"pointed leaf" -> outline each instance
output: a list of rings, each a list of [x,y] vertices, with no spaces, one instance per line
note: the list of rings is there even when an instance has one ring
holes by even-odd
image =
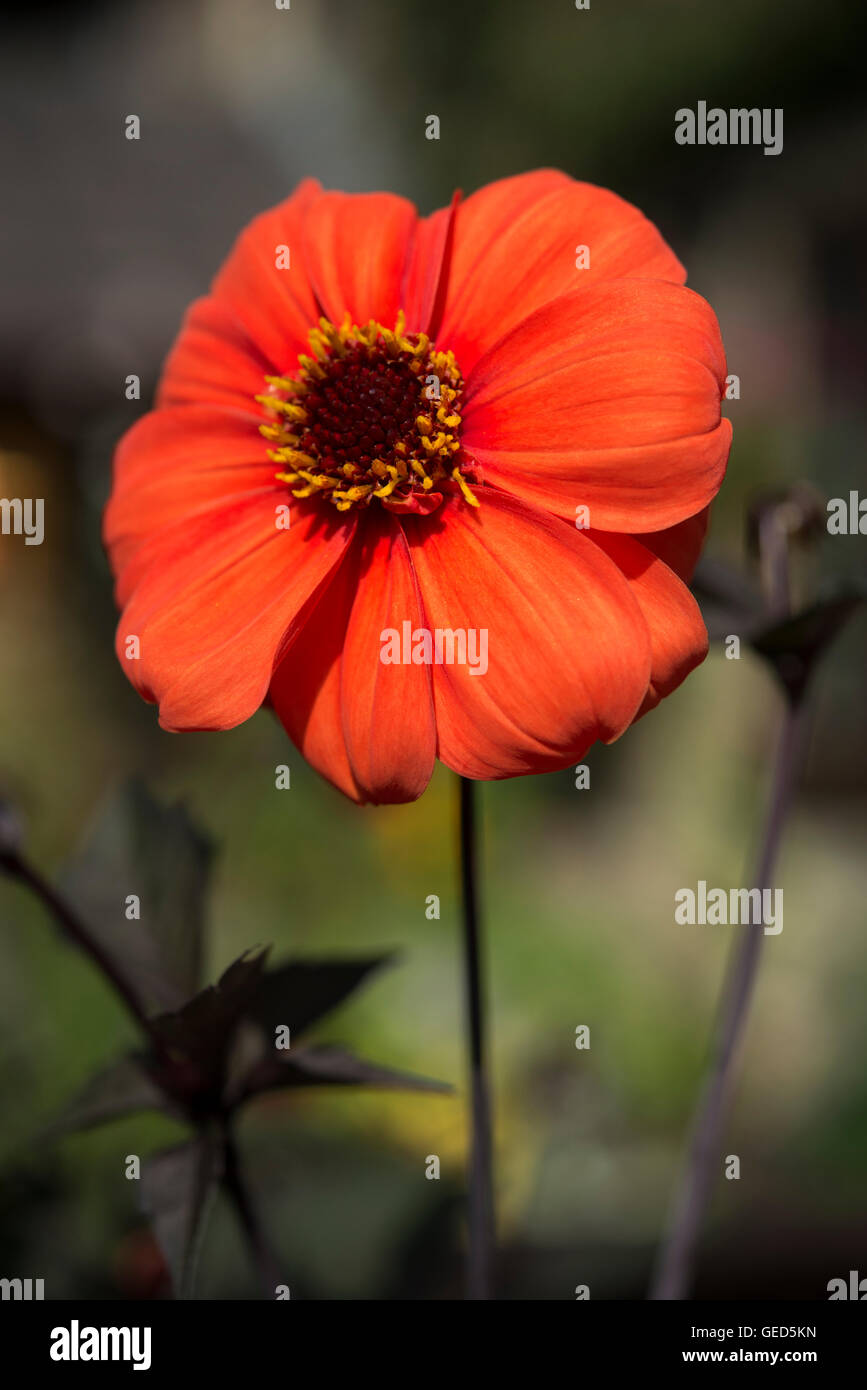
[[[215,985],[202,990],[177,1011],[164,1014],[153,1020],[153,1025],[171,1052],[181,1054],[195,1064],[199,1071],[202,1090],[222,1085],[225,1064],[236,1027],[249,1007],[258,985],[267,955],[267,949],[254,948],[230,965]]]
[[[256,1091],[320,1085],[365,1086],[386,1089],[414,1090],[448,1094],[455,1089],[449,1084],[371,1063],[340,1047],[323,1046],[290,1049],[283,1053],[276,1052],[262,1063],[250,1080]]]
[[[124,1057],[115,1061],[91,1077],[47,1129],[50,1136],[89,1129],[99,1124],[147,1110],[154,1110],[172,1114],[172,1109],[164,1094],[140,1063],[134,1057]]]
[[[793,616],[759,628],[750,638],[752,647],[771,664],[792,699],[800,696],[813,670],[824,652],[865,598],[864,586],[851,584],[821,598],[809,608]]]
[[[176,1009],[199,987],[206,897],[212,851],[209,841],[196,829],[182,807],[161,805],[137,782],[123,787],[104,808],[86,843],[61,876],[62,889],[148,1007],[159,1009]],[[141,919],[127,919],[126,900],[133,895],[139,899]]]
[[[221,1173],[220,1150],[212,1134],[202,1133],[190,1142],[160,1153],[147,1160],[141,1170],[141,1203],[170,1271],[175,1297],[183,1299],[191,1297],[196,1265],[208,1213]]]
[[[289,1027],[293,1039],[343,1002],[370,973],[391,962],[392,955],[371,958],[306,960],[290,960],[263,974],[250,1008],[250,1016],[262,1026],[269,1040],[273,1040],[275,1028],[281,1024]]]
[[[699,604],[711,641],[719,640],[731,634],[743,634],[759,620],[763,606],[761,595],[751,582],[736,569],[723,561],[703,557],[699,563],[690,586]]]

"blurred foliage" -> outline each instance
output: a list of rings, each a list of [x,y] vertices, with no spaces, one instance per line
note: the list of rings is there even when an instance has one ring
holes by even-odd
[[[18,833],[0,842],[0,869],[29,888],[50,913],[65,942],[82,950],[142,1033],[144,1046],[109,1063],[92,1075],[49,1127],[50,1136],[79,1131],[148,1110],[176,1117],[193,1131],[183,1144],[147,1156],[127,1155],[124,1176],[141,1183],[141,1201],[176,1297],[193,1296],[195,1268],[205,1235],[205,1217],[219,1186],[224,1186],[251,1238],[251,1253],[272,1298],[282,1274],[269,1250],[260,1264],[261,1237],[256,1195],[248,1192],[233,1127],[238,1110],[259,1095],[314,1086],[365,1087],[445,1093],[449,1086],[366,1061],[341,1047],[310,1045],[305,1034],[385,962],[380,958],[290,960],[266,970],[268,949],[249,949],[223,971],[215,985],[200,988],[199,969],[205,938],[210,845],[179,807],[161,806],[136,782],[110,800],[85,847],[65,873],[66,893],[58,895],[29,862]]]

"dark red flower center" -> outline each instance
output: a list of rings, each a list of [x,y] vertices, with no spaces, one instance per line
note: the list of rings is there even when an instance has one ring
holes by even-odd
[[[313,356],[300,355],[298,376],[266,377],[270,391],[255,398],[268,409],[272,420],[259,429],[274,445],[268,456],[282,467],[277,476],[298,499],[321,495],[340,511],[377,502],[394,511],[429,513],[441,504],[445,492],[458,490],[472,507],[479,505],[467,482],[475,479],[471,462],[463,453],[459,436],[462,377],[452,352],[436,349],[425,334],[407,334],[402,310],[392,331],[372,320],[360,328],[346,319],[339,329],[324,317],[310,335]]]

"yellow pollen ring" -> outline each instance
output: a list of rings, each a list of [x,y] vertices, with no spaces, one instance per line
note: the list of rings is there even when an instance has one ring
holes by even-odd
[[[322,495],[340,512],[376,500],[400,510],[413,510],[413,495],[456,486],[469,506],[480,507],[466,477],[472,466],[460,461],[462,375],[452,352],[434,348],[426,333],[407,334],[405,313],[400,310],[392,330],[373,320],[356,326],[347,313],[339,326],[322,317],[309,334],[310,353],[298,356],[298,376],[268,375],[264,379],[270,390],[254,398],[272,417],[258,429],[273,446],[267,457],[282,468],[275,476],[299,499]],[[402,413],[417,389],[416,413],[408,418]],[[357,433],[354,437],[354,393],[360,390]],[[380,456],[374,456],[369,439],[378,436]],[[398,390],[386,385],[391,371]],[[376,403],[373,416],[368,394]],[[368,364],[376,370],[372,382]]]

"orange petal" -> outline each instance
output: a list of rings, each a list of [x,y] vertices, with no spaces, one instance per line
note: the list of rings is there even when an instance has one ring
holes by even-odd
[[[253,397],[266,390],[264,376],[273,370],[273,364],[257,347],[238,323],[223,301],[209,296],[194,302],[186,313],[177,339],[164,366],[156,402],[158,408],[206,402],[259,413]]]
[[[687,584],[691,579],[700,555],[708,529],[710,516],[710,506],[673,527],[661,531],[641,533],[641,543],[655,554]]]
[[[401,634],[404,621],[414,630],[422,624],[421,610],[405,538],[394,517],[369,512],[348,553],[274,674],[270,695],[279,718],[308,761],[342,791],[359,802],[404,802],[417,798],[429,782],[435,757],[436,742],[430,674],[426,666],[382,664],[383,630],[394,629]]]
[[[391,327],[401,306],[404,271],[417,222],[416,208],[402,197],[381,193],[354,195],[328,191],[310,203],[304,221],[305,264],[324,316],[339,325],[347,311],[353,323],[363,324],[372,318]]]
[[[339,560],[354,530],[354,519],[331,520],[316,507],[294,510],[290,531],[277,529],[272,495],[244,500],[222,510],[206,512],[186,524],[186,546],[146,569],[122,615],[117,632],[117,650],[123,666],[142,695],[160,704],[160,724],[170,730],[231,728],[251,716],[265,697],[276,663],[303,623],[303,610]],[[127,657],[128,637],[138,637],[140,659]]]
[[[439,210],[427,218],[418,219],[408,253],[400,302],[405,312],[407,331],[422,332],[435,336],[442,313],[447,288],[448,270],[453,249],[455,216],[461,195],[455,193],[449,208]]]
[[[467,384],[462,439],[467,450],[483,467],[486,480],[574,521],[579,507],[588,507],[591,528],[629,533],[660,530],[680,522],[708,505],[722,482],[731,436],[730,422],[719,419],[726,364],[716,318],[705,300],[682,286],[651,280],[602,281],[541,309],[519,325],[478,361]]]
[[[307,761],[338,789],[359,803],[365,798],[354,777],[347,752],[341,713],[341,665],[347,627],[358,582],[359,541],[357,535],[311,609],[300,631],[275,671],[270,685],[270,698],[278,718]]]
[[[676,688],[694,668],[704,660],[708,649],[708,636],[697,602],[677,574],[640,542],[629,536],[589,531],[587,536],[614,561],[628,582],[645,618],[651,639],[651,671],[647,696],[639,713],[643,714]]]
[[[583,535],[559,520],[492,489],[484,489],[478,511],[452,496],[432,519],[403,519],[428,627],[458,629],[487,630],[487,671],[473,675],[470,664],[432,666],[439,758],[455,771],[474,778],[497,778],[564,768],[598,738],[608,742],[619,736],[632,720],[646,692],[650,674],[650,639],[640,608],[618,567]]]
[[[384,664],[384,634],[390,631],[402,635],[406,623],[411,634],[423,625],[423,617],[406,539],[397,520],[386,513],[365,518],[364,548],[358,585],[346,634],[341,673],[341,698],[343,730],[353,775],[366,800],[381,804],[415,800],[430,781],[436,754],[436,738],[430,668],[423,664]]]
[[[286,201],[256,217],[241,234],[213,283],[211,295],[220,302],[268,362],[275,375],[296,368],[298,353],[307,351],[309,330],[316,324],[320,311],[310,284],[305,252],[305,224],[310,210],[323,195],[316,180],[305,180]]]
[[[147,552],[163,553],[173,528],[207,511],[226,506],[262,490],[275,493],[274,501],[287,500],[285,491],[275,481],[276,466],[265,457],[265,446],[255,417],[232,410],[192,405],[155,410],[139,420],[124,436],[115,452],[113,490],[104,514],[103,534],[115,574],[120,578],[119,601],[124,602],[146,562]],[[178,544],[186,545],[182,534]]]
[[[602,278],[645,277],[684,283],[685,271],[655,227],[636,208],[608,190],[574,180],[555,170],[542,170],[492,183],[472,195],[458,208],[444,313],[437,341],[454,351],[465,378],[481,354],[516,324],[547,303]],[[578,250],[587,246],[590,266],[577,268]]]

